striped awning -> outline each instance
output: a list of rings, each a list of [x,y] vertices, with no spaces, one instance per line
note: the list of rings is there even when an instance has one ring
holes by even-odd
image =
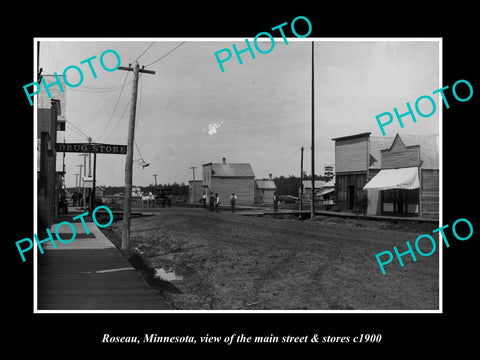
[[[366,184],[363,189],[366,190],[370,189],[373,190],[404,189],[415,189],[420,187],[418,172],[418,167],[409,167],[407,168],[383,169]]]

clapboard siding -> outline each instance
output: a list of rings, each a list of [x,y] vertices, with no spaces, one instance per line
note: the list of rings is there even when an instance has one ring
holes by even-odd
[[[196,180],[195,182],[191,181],[189,181],[189,200],[190,204],[197,204],[201,201],[203,194],[202,180]]]
[[[439,214],[439,170],[431,170],[423,169],[421,176],[422,187],[421,204],[421,216],[431,218],[438,218]]]
[[[368,155],[368,145],[369,137],[363,137],[361,138],[342,140],[337,140],[335,146],[335,165],[336,173],[359,171],[365,171],[368,167],[367,163]]]
[[[273,189],[255,189],[255,204],[259,205],[262,204],[268,204],[272,205],[273,203],[273,199],[275,190]]]
[[[382,165],[382,169],[398,168],[402,167],[406,167],[419,166],[420,162],[420,147],[409,149],[404,148],[401,150],[397,150],[393,149],[390,151],[382,151],[381,158]]]
[[[341,211],[349,210],[349,199],[348,187],[354,185],[354,199],[350,199],[352,203],[352,208],[356,208],[361,210],[366,209],[367,203],[367,192],[363,190],[363,188],[367,181],[367,176],[366,171],[365,173],[349,174],[336,175],[335,189],[336,197],[336,203]]]
[[[381,150],[381,159],[382,169],[398,168],[405,167],[420,166],[420,147],[421,146],[417,145],[406,147],[400,137],[397,135],[394,140],[390,148],[388,149]]]
[[[220,200],[221,205],[230,205],[230,196],[233,192],[237,197],[237,205],[241,205],[250,206],[254,204],[254,178],[224,178],[212,176],[211,179],[211,190],[214,194],[218,193]]]

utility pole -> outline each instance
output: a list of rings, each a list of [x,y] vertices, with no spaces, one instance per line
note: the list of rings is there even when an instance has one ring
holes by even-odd
[[[125,169],[125,179],[124,202],[123,225],[121,247],[123,250],[128,249],[130,241],[130,228],[131,206],[133,163],[133,154],[134,138],[135,122],[137,98],[139,72],[151,74],[155,74],[155,71],[140,69],[137,61],[135,61],[132,68],[129,63],[129,67],[125,67],[121,66],[117,68],[120,70],[133,71],[134,76],[132,90],[130,113],[128,132],[127,151]]]
[[[65,183],[66,183],[65,178],[65,154],[67,153],[63,152],[63,158],[62,162],[63,161],[62,165],[63,175]],[[65,137],[64,139],[64,145],[65,143]]]
[[[88,155],[89,159],[89,167],[88,176],[91,177],[91,154],[89,151]],[[89,144],[90,146],[92,142],[92,138],[90,137],[88,137]]]
[[[85,181],[83,181],[83,209],[87,208],[86,207],[86,192]],[[84,177],[86,177],[86,169],[87,171],[86,162],[86,157],[90,155],[87,153],[81,153],[83,154],[79,154],[79,156],[83,156],[84,158]]]
[[[92,187],[93,185],[91,196],[91,211],[93,212],[94,207],[95,209],[96,201],[96,160],[96,151],[94,154],[94,163],[93,174],[93,178]]]
[[[155,188],[154,192],[155,196],[159,196],[157,182],[157,176],[158,176],[157,174],[153,174],[155,181]]]
[[[80,193],[80,189],[82,184],[81,180],[82,182],[82,169],[83,165],[79,164],[81,165],[77,165],[77,167],[80,167],[79,178],[79,191],[76,193]]]
[[[90,188],[89,193],[89,202],[88,206],[89,212],[93,212],[93,208],[92,207],[94,203],[92,201],[94,200],[92,194],[93,191],[94,193],[94,184],[92,181],[92,188]],[[88,155],[88,169],[89,169],[88,173],[88,177],[91,178],[92,175],[91,170],[91,152],[89,152]],[[92,138],[90,137],[88,137],[89,144],[89,148],[91,148]]]
[[[300,196],[299,201],[300,207],[300,211],[303,211],[303,154],[304,148],[302,145],[301,150],[301,165],[300,184]]]
[[[192,204],[195,204],[196,202],[195,185],[195,169],[198,167],[193,166],[192,167],[188,168],[193,170],[193,199]]]
[[[79,189],[78,182],[78,178],[80,174],[75,174],[76,178],[76,182],[75,187],[76,187],[77,199],[78,197],[79,190],[78,187]]]
[[[43,69],[39,67],[40,49],[40,42],[38,39],[37,44],[37,83],[41,84],[40,83],[40,82],[43,76],[42,77],[42,73]]]
[[[311,200],[311,220],[313,220],[315,207],[314,205],[315,195],[315,172],[314,149],[314,93],[314,43],[312,40],[312,67],[311,90],[311,146],[311,166],[312,184],[311,189],[312,187]]]

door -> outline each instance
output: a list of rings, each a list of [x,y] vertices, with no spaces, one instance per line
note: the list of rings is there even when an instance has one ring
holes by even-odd
[[[348,185],[348,208],[349,210],[353,210],[355,201],[355,186],[353,185]]]

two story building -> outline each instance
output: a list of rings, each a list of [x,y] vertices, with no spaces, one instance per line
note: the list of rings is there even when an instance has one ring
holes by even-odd
[[[335,184],[336,204],[341,211],[352,211],[364,213],[370,215],[390,215],[417,216],[431,218],[439,217],[439,159],[438,136],[402,135],[397,134],[394,138],[390,137],[371,137],[369,132],[331,139],[335,142],[335,158],[336,180]]]
[[[237,205],[241,205],[250,206],[254,205],[254,178],[255,176],[251,165],[247,163],[227,163],[226,158],[222,158],[222,163],[208,163],[202,165],[202,183],[203,191],[208,195],[218,193],[222,205],[229,205],[230,194],[234,193],[237,197]]]
[[[51,87],[51,98],[47,96],[46,91],[41,91],[37,96],[37,179],[38,201],[38,210],[39,220],[44,224],[49,225],[53,224],[59,212],[59,206],[60,195],[65,186],[64,177],[65,173],[63,165],[64,154],[58,154],[55,149],[57,142],[64,142],[65,138],[66,108],[66,92],[61,92],[58,87]],[[56,80],[54,77],[49,75],[43,75],[43,78],[48,85]],[[59,76],[63,85],[63,78]]]

